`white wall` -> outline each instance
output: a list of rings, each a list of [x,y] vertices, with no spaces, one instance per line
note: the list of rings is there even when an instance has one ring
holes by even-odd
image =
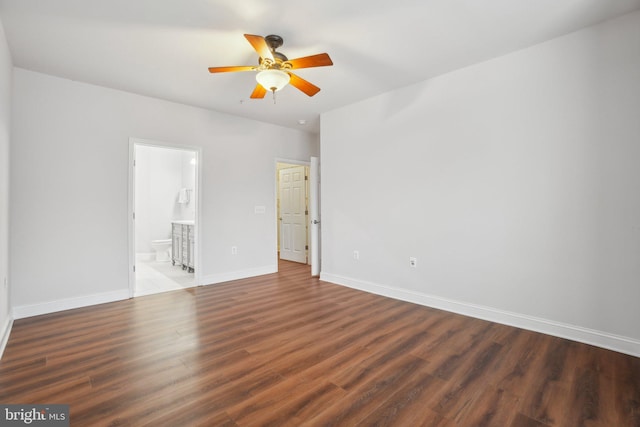
[[[62,79],[17,68],[14,73],[11,168],[11,247],[12,297],[16,317],[128,297],[128,170],[130,137],[202,148],[202,169],[201,274],[203,283],[271,271],[276,268],[274,158],[307,159],[316,152],[315,136],[298,131],[132,94]],[[267,215],[254,215],[254,205],[266,205]],[[238,255],[231,256],[231,245],[239,248]]]
[[[195,152],[187,152],[179,150],[137,144],[136,149],[135,209],[136,215],[135,233],[136,237],[136,253],[144,253],[148,254],[153,252],[150,244],[152,240],[165,239],[171,238],[171,220],[195,220],[195,200],[191,196],[188,204],[178,203],[179,192],[181,188],[187,188],[193,190],[195,186],[195,165],[190,164],[190,160],[194,157]]]
[[[1,356],[10,331],[11,319],[11,311],[9,285],[9,178],[10,132],[10,107],[12,72],[13,68],[11,58],[2,24],[0,22],[0,356]]]
[[[178,216],[173,219],[191,220],[195,220],[196,214],[196,198],[197,194],[196,181],[196,167],[195,162],[196,152],[182,151],[181,154],[182,169],[181,188],[185,188],[189,190],[189,198],[188,203],[182,203],[178,204]]]
[[[322,275],[324,279],[430,305],[568,337],[640,355],[640,49],[640,11],[572,34],[324,114],[321,122],[322,180]],[[417,257],[417,268],[409,268],[409,256]],[[353,259],[353,250],[360,250],[360,261]]]

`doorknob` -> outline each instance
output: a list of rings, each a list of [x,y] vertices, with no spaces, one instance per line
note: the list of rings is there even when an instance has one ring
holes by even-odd
[[[312,224],[313,224],[315,225],[320,223],[320,221],[314,219],[312,222]]]

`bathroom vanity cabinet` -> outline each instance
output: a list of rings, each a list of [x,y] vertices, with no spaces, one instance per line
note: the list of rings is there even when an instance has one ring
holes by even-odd
[[[172,222],[172,265],[181,265],[184,270],[188,270],[190,272],[194,272],[194,244],[195,240],[194,225],[194,221],[182,220],[184,221],[176,221]]]

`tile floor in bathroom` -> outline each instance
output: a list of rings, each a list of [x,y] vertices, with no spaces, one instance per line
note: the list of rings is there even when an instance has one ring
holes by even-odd
[[[136,259],[136,279],[135,296],[143,296],[163,292],[188,288],[194,286],[194,273],[189,273],[180,266],[173,266],[171,262],[159,262],[140,259]]]

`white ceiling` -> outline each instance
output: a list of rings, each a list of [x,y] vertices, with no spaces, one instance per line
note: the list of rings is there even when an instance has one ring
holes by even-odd
[[[0,13],[15,66],[61,77],[141,94],[318,133],[320,113],[547,40],[640,8],[639,0],[328,0],[0,0]],[[244,37],[244,33],[263,35],[278,34],[284,38],[284,45],[278,50],[293,59],[327,51],[335,66],[298,70],[298,75],[322,88],[312,99],[290,86],[278,92],[275,106],[269,93],[263,100],[248,99],[255,85],[254,72],[209,74],[208,66],[255,65],[258,56]],[[298,124],[299,118],[308,121],[304,127]]]

